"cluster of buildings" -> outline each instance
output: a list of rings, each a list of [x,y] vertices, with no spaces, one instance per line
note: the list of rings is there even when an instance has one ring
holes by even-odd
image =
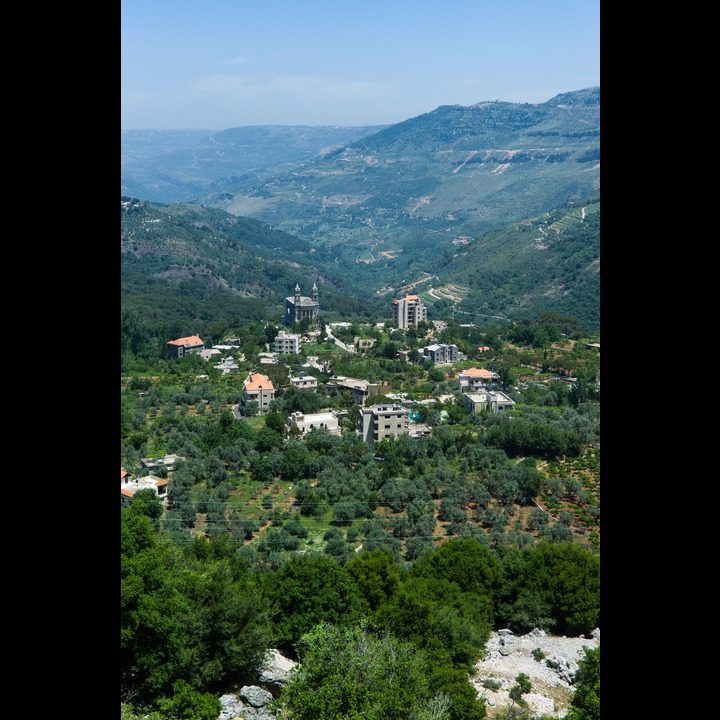
[[[430,433],[430,428],[415,421],[411,407],[412,402],[401,396],[396,396],[392,403],[367,406],[366,401],[372,395],[385,392],[389,389],[367,380],[334,375],[323,385],[330,396],[349,393],[355,404],[362,408],[358,431],[365,442],[371,443],[402,435],[418,436]],[[458,374],[459,387],[464,407],[471,413],[485,412],[501,413],[511,409],[515,403],[497,388],[500,378],[493,371],[472,367]],[[144,458],[141,463],[150,474],[135,478],[121,469],[121,503],[127,506],[137,490],[151,488],[163,503],[167,496],[167,480],[151,474],[161,467],[172,468],[178,457],[169,454],[162,458]],[[340,421],[348,412],[327,411],[313,414],[294,412],[288,417],[285,428],[287,436],[304,436],[316,429],[324,428],[333,435],[342,435]],[[297,284],[293,295],[285,298],[284,322],[288,327],[307,319],[311,335],[319,331],[319,306],[317,285],[313,284],[311,297],[303,296]],[[243,383],[244,403],[256,401],[260,415],[269,412],[270,404],[277,396],[276,388],[268,376],[260,372],[250,372]],[[418,327],[420,322],[427,322],[427,308],[419,296],[408,294],[392,301],[392,321],[400,328]],[[230,349],[239,349],[239,345],[218,345],[207,349],[200,337],[195,335],[172,340],[166,344],[170,357],[181,358],[190,353],[198,353],[206,359]],[[301,353],[301,334],[280,330],[274,340],[274,353],[264,353],[260,363],[277,362],[277,355]],[[437,343],[422,348],[422,355],[436,365],[451,364],[465,359],[455,344]],[[300,389],[317,391],[318,378],[303,371],[289,378],[292,386]],[[233,357],[226,357],[217,366],[224,373],[239,369]],[[242,418],[238,407],[232,409],[236,417]],[[308,358],[309,365],[325,369]]]

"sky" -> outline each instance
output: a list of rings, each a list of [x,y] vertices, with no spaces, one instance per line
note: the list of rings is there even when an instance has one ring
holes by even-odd
[[[542,103],[557,95],[600,85],[600,0],[191,0],[121,0],[121,130],[178,129],[220,130],[257,125],[365,126],[394,124],[427,113],[442,105],[467,105],[496,100],[520,103]]]

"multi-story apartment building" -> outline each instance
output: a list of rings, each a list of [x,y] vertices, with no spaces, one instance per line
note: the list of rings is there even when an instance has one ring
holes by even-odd
[[[404,329],[411,327],[417,327],[420,321],[427,321],[427,309],[423,301],[416,295],[408,295],[399,299],[392,300],[392,320],[399,328]]]
[[[254,401],[258,402],[258,409],[260,414],[268,413],[269,407],[269,402],[275,398],[275,390],[270,378],[260,373],[250,373],[244,383],[244,396],[245,402]]]
[[[380,441],[387,437],[396,437],[409,434],[409,409],[399,405],[374,405],[362,408],[361,425],[361,436],[365,442],[372,443]]]
[[[281,354],[300,354],[301,337],[299,334],[287,333],[281,330],[275,338],[274,341],[274,348],[276,353]]]
[[[427,346],[422,349],[424,357],[431,359],[434,364],[448,364],[462,359],[462,355],[455,344],[436,344]]]

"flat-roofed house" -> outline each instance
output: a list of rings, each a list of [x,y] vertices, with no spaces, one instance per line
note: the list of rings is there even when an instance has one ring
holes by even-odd
[[[306,375],[301,373],[297,376],[292,376],[289,378],[291,385],[299,389],[307,389],[316,391],[318,386],[318,382],[317,378],[311,375]]]
[[[434,364],[447,364],[455,362],[462,359],[461,354],[455,344],[433,344],[422,348],[423,356],[431,359]]]
[[[128,507],[137,491],[145,489],[152,489],[159,500],[163,503],[167,502],[168,480],[151,475],[135,478],[127,474],[123,475],[124,471],[121,471],[121,506]]]
[[[287,419],[286,428],[288,434],[293,428],[297,428],[302,436],[316,429],[325,428],[333,435],[340,436],[342,433],[337,416],[331,412],[307,414],[298,411],[291,414]]]
[[[275,398],[275,389],[269,377],[260,373],[250,373],[244,383],[244,398],[246,403],[250,401],[257,401],[260,414],[268,413],[270,401]]]
[[[512,408],[516,403],[501,391],[494,391],[484,390],[476,393],[463,393],[463,403],[466,409],[473,413],[477,413],[487,410],[494,414],[505,412]]]
[[[326,391],[330,394],[337,394],[341,395],[346,391],[350,392],[353,397],[354,401],[357,405],[363,405],[366,399],[369,395],[378,393],[380,386],[376,383],[371,383],[367,380],[344,377],[334,377],[325,383]]]
[[[275,338],[274,341],[274,345],[275,353],[280,354],[300,354],[301,335],[297,334],[284,332],[282,329]]]

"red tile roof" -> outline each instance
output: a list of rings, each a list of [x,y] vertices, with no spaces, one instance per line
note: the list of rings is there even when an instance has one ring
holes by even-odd
[[[168,344],[173,345],[189,347],[194,347],[200,345],[204,345],[203,341],[197,336],[187,336],[189,337],[180,338],[168,342]]]
[[[481,368],[470,368],[463,371],[461,375],[473,377],[479,377],[488,378],[493,377],[494,373],[488,370]]]
[[[257,390],[264,389],[273,390],[274,387],[270,379],[265,375],[258,373],[252,373],[245,382],[245,390]]]

